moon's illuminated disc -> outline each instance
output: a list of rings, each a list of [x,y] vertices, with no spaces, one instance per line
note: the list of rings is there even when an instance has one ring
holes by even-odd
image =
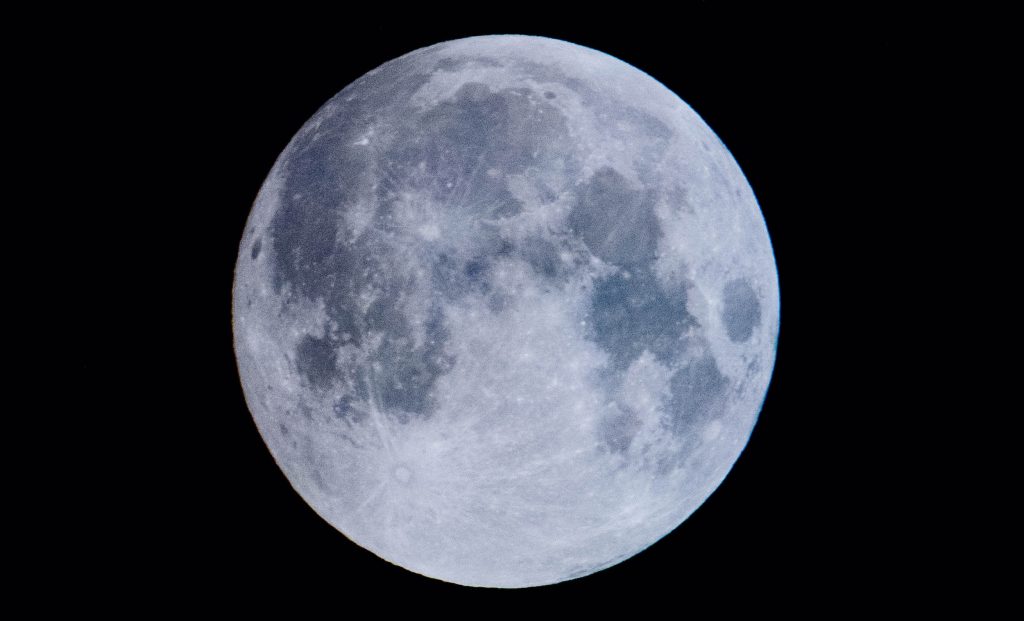
[[[412,52],[367,74],[336,95],[304,125],[278,159],[257,197],[242,240],[234,291],[235,347],[246,398],[262,436],[295,489],[317,513],[357,544],[413,572],[464,585],[521,587],[554,583],[598,571],[638,553],[682,523],[722,481],[746,443],[761,407],[773,366],[779,311],[776,269],[766,227],[750,186],[725,147],[692,109],[654,79],[613,57],[565,42],[537,37],[493,36],[456,40]]]

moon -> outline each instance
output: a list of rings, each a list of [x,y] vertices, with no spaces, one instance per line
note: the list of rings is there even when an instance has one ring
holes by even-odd
[[[482,36],[450,41],[411,52],[367,73],[332,98],[301,128],[277,159],[252,208],[238,254],[233,295],[235,351],[245,398],[263,439],[292,486],[319,515],[356,544],[412,572],[461,585],[513,588],[551,584],[591,574],[634,556],[680,525],[721,484],[751,436],[774,365],[779,319],[778,275],[765,222],[750,186],[726,147],[688,105],[646,73],[603,53],[563,41],[529,36]]]

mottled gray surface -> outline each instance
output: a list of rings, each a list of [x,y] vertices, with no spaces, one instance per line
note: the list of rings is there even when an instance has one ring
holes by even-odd
[[[717,487],[742,449],[756,419],[772,368],[778,323],[777,283],[770,243],[753,194],[729,153],[691,109],[650,77],[604,54],[550,39],[505,36],[462,39],[415,51],[368,73],[333,98],[300,130],[275,164],[254,206],[240,250],[234,287],[236,350],[247,401],[269,448],[295,488],[318,513],[354,541],[392,562],[428,576],[468,585],[516,587],[551,583],[588,574],[633,555],[677,526]]]

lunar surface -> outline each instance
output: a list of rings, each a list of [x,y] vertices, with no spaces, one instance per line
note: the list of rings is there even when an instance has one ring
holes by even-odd
[[[773,368],[779,312],[776,268],[767,230],[752,190],[725,146],[691,108],[653,78],[611,56],[569,43],[537,37],[489,36],[457,40],[414,51],[367,73],[331,99],[301,128],[276,162],[258,195],[244,233],[233,286],[235,349],[247,403],[265,442],[296,491],[320,516],[357,544],[410,571],[462,585],[527,588],[584,576],[629,558],[676,528],[718,487],[743,449],[757,419]]]

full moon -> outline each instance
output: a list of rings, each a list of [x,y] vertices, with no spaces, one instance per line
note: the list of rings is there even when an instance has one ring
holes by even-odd
[[[527,36],[484,36],[451,41],[414,51],[368,72],[332,98],[301,128],[278,158],[252,206],[237,261],[233,294],[235,351],[246,400],[268,449],[297,492],[319,515],[356,544],[412,572],[463,585],[512,588],[551,584],[587,575],[630,558],[682,524],[722,482],[751,436],[774,365],[779,316],[777,273],[766,225],[751,188],[726,147],[688,105],[646,73],[603,53],[559,40]]]

